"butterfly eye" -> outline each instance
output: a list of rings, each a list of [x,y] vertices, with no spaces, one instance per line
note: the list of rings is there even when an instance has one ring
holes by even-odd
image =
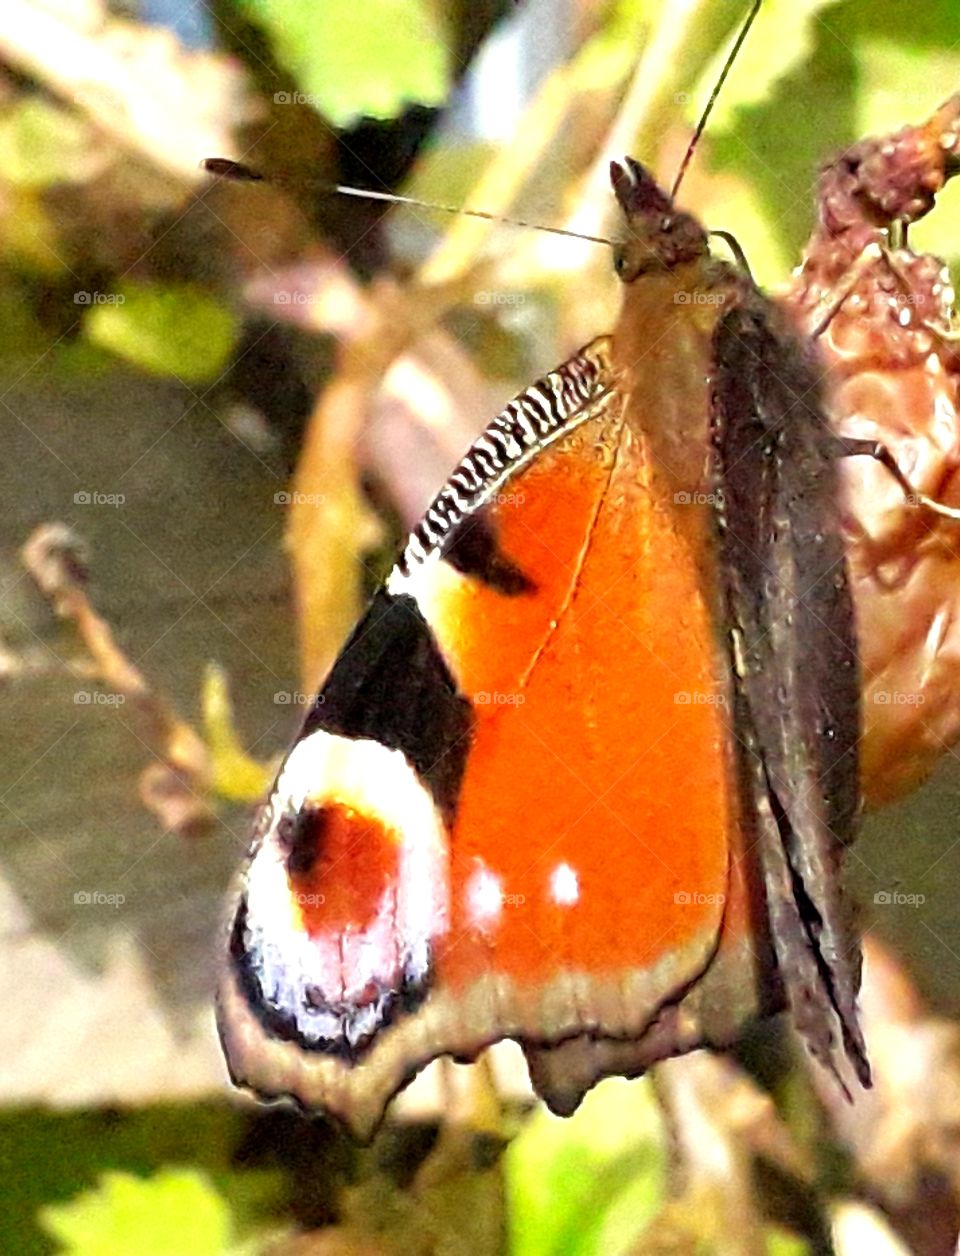
[[[625,283],[630,283],[637,278],[640,271],[635,258],[630,256],[630,252],[626,246],[622,245],[617,247],[614,253],[614,268],[619,278]]]

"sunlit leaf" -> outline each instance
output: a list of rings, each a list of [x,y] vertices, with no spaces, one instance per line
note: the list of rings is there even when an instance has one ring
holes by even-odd
[[[366,0],[362,5],[350,0],[325,0],[319,5],[304,4],[302,0],[244,0],[245,13],[266,31],[278,60],[291,71],[301,92],[281,91],[273,97],[278,104],[309,103],[337,126],[348,126],[364,115],[382,119],[396,117],[410,102],[433,106],[445,100],[449,84],[450,51],[434,19],[433,8],[422,0]]]
[[[74,113],[32,95],[0,118],[0,178],[23,187],[44,188],[56,183],[79,181],[90,177],[102,159],[97,155],[91,142],[91,129]]]
[[[103,1174],[99,1188],[82,1194],[64,1204],[47,1206],[41,1210],[41,1222],[69,1256],[116,1256],[120,1253],[135,1253],[139,1256],[182,1256],[188,1250],[192,1256],[222,1256],[232,1250],[231,1221],[227,1204],[202,1174],[190,1169],[164,1169],[146,1180],[120,1171]]]
[[[837,4],[838,0],[765,0],[747,39],[741,48],[711,112],[709,125],[711,133],[718,134],[736,125],[738,109],[763,103],[778,83],[809,57],[817,41],[821,14],[825,10]],[[701,77],[699,85],[686,103],[689,121],[695,121],[717,83],[721,70],[730,50],[728,46],[719,50]],[[744,16],[748,6],[743,4]]]
[[[82,293],[78,308],[86,310],[84,328],[92,341],[152,373],[172,375],[188,383],[202,383],[216,378],[225,368],[238,333],[238,324],[234,314],[214,298],[189,285],[125,285],[114,293]]]
[[[797,1236],[789,1234],[781,1230],[769,1230],[765,1237],[765,1243],[767,1256],[810,1256],[811,1248],[807,1241]]]
[[[651,1219],[662,1197],[664,1169],[659,1115],[650,1083],[611,1079],[589,1094],[574,1117],[563,1120],[540,1109],[510,1146],[505,1158],[511,1234],[510,1256],[614,1256],[628,1250]]]
[[[602,26],[577,54],[576,67],[579,84],[584,88],[608,89],[627,75],[636,61],[637,51],[643,44],[645,28],[649,26],[653,16],[649,5],[638,0],[619,0],[611,8]]]

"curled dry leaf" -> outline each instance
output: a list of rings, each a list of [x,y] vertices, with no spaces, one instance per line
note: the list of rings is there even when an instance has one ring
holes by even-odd
[[[94,609],[84,588],[88,577],[88,557],[82,539],[64,523],[48,523],[36,528],[21,550],[24,565],[59,617],[73,624],[89,655],[94,676],[106,688],[125,697],[138,718],[138,732],[145,745],[158,758],[141,773],[140,798],[165,829],[192,836],[203,832],[212,824],[214,815],[209,799],[212,775],[208,752],[204,742],[151,687],[141,671],[123,654],[107,622]]]
[[[320,245],[312,247],[306,259],[275,272],[259,272],[246,285],[247,300],[292,323],[326,332],[335,338],[338,348],[335,373],[320,396],[310,418],[289,499],[286,545],[293,570],[302,670],[306,688],[315,688],[345,637],[359,609],[363,556],[381,537],[379,526],[360,489],[359,446],[381,379],[409,336],[403,310],[391,308],[402,298],[386,284],[364,293],[342,259]]]
[[[361,347],[358,356],[346,361],[321,396],[310,419],[293,484],[286,535],[286,545],[293,571],[301,657],[301,671],[307,690],[315,689],[347,634],[360,608],[363,557],[379,536],[376,518],[361,493],[357,452],[361,431],[379,380],[390,358],[375,364],[366,361]]]
[[[200,837],[208,832],[214,821],[214,814],[204,797],[198,792],[195,778],[165,762],[153,762],[142,771],[139,782],[139,795],[141,803],[157,820],[164,830],[186,837]]]
[[[895,136],[862,142],[821,173],[819,222],[784,301],[804,335],[815,336],[832,378],[829,393],[835,422],[842,435],[886,444],[916,491],[952,506],[960,505],[960,411],[957,406],[960,359],[952,336],[953,292],[942,261],[904,248],[886,251],[887,229],[898,220],[908,225],[928,212],[947,178],[957,170],[960,97],[954,97],[923,126],[908,127]],[[863,785],[868,804],[884,803],[908,792],[929,775],[941,753],[960,737],[960,524],[909,501],[885,467],[865,456],[844,462],[850,561],[864,672]]]

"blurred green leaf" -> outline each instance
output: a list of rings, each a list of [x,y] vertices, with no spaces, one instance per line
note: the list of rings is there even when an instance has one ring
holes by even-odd
[[[824,16],[824,37],[842,41],[850,47],[856,63],[856,109],[849,138],[852,142],[870,134],[880,134],[927,118],[946,97],[960,87],[960,9],[953,0],[929,0],[921,6],[912,6],[907,17],[901,0],[872,0],[868,5],[850,0]]]
[[[42,188],[61,182],[81,181],[90,177],[99,161],[92,148],[90,128],[74,113],[36,97],[31,97],[11,108],[0,120],[0,178],[22,187]]]
[[[576,61],[576,70],[579,82],[583,88],[608,89],[626,76],[636,63],[637,51],[643,44],[648,29],[655,17],[650,5],[642,0],[619,0],[611,7],[599,31],[580,49]]]
[[[765,1243],[768,1256],[810,1256],[811,1250],[810,1244],[805,1240],[781,1230],[768,1230]]]
[[[710,133],[722,132],[736,125],[737,111],[743,107],[762,104],[781,80],[809,57],[816,42],[819,19],[822,11],[837,4],[839,0],[766,0],[718,96],[708,124]],[[716,84],[733,42],[733,35],[729,43],[718,51],[702,75],[696,91],[687,103],[688,120],[695,124]],[[745,15],[749,6],[745,2],[742,7]]]
[[[364,115],[382,119],[397,117],[409,103],[436,105],[445,100],[450,80],[450,51],[437,27],[431,6],[420,0],[328,0],[319,5],[304,4],[301,0],[241,0],[246,15],[264,29],[278,59],[291,70],[307,102],[337,126],[347,127]],[[276,103],[295,103],[295,93],[276,93]]]
[[[719,97],[707,128],[702,153],[694,160],[731,177],[711,182],[708,202],[698,206],[711,225],[733,231],[744,248],[755,276],[763,287],[782,281],[799,259],[800,250],[812,227],[816,174],[823,159],[842,147],[851,133],[856,75],[849,46],[829,35],[824,22],[838,7],[833,0],[805,0],[801,5],[775,0],[763,7]],[[726,48],[706,70],[688,105],[688,123],[692,125],[716,83]]]
[[[121,1253],[135,1253],[139,1256],[181,1256],[188,1250],[192,1256],[222,1256],[232,1250],[231,1221],[228,1206],[203,1174],[189,1169],[164,1169],[146,1180],[121,1171],[103,1174],[99,1188],[80,1195],[67,1203],[41,1209],[41,1222],[71,1256],[117,1256]]]
[[[83,327],[90,340],[152,373],[172,375],[188,383],[203,383],[216,378],[226,367],[239,330],[235,315],[214,298],[189,285],[124,285],[116,294],[82,294],[90,299],[79,304],[89,306]],[[106,299],[100,304],[98,297],[105,295]]]
[[[629,1249],[653,1216],[662,1198],[664,1171],[660,1118],[650,1082],[609,1079],[590,1093],[575,1115],[565,1120],[538,1109],[504,1156],[508,1196],[511,1256],[614,1256]]]
[[[152,1182],[156,1174],[170,1166],[190,1164],[204,1182],[210,1181],[227,1203],[236,1232],[244,1239],[262,1235],[280,1213],[287,1190],[281,1171],[264,1168],[235,1168],[234,1152],[245,1131],[244,1117],[223,1103],[190,1102],[123,1112],[104,1110],[71,1113],[19,1110],[0,1115],[0,1164],[4,1165],[3,1206],[0,1210],[0,1252],[28,1256],[50,1256],[54,1246],[46,1215],[48,1207],[56,1215],[60,1209],[97,1195],[95,1187],[105,1173],[121,1170],[139,1182]],[[109,1256],[134,1252],[135,1248],[114,1248]]]

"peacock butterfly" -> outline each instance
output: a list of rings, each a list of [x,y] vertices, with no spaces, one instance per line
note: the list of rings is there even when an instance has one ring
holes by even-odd
[[[391,1098],[425,1063],[445,1053],[464,1060],[507,1036],[522,1044],[535,1088],[555,1111],[569,1113],[601,1076],[637,1073],[671,1054],[734,1040],[747,1018],[786,1009],[813,1054],[839,1075],[846,1059],[863,1086],[871,1079],[857,1014],[860,944],[839,889],[838,864],[856,835],[859,805],[860,667],[841,527],[837,462],[843,454],[884,452],[836,437],[825,412],[816,340],[843,304],[857,249],[816,290],[823,317],[805,339],[741,269],[710,256],[707,232],[630,159],[610,170],[625,229],[615,262],[625,292],[617,325],[511,401],[471,446],[429,508],[326,679],[262,809],[231,926],[217,1019],[230,1071],[237,1084],[339,1117],[361,1138],[375,1130]],[[852,241],[927,212],[936,183],[951,174],[958,143],[955,109],[921,162],[905,135],[859,146],[828,167],[820,209],[825,242]]]

